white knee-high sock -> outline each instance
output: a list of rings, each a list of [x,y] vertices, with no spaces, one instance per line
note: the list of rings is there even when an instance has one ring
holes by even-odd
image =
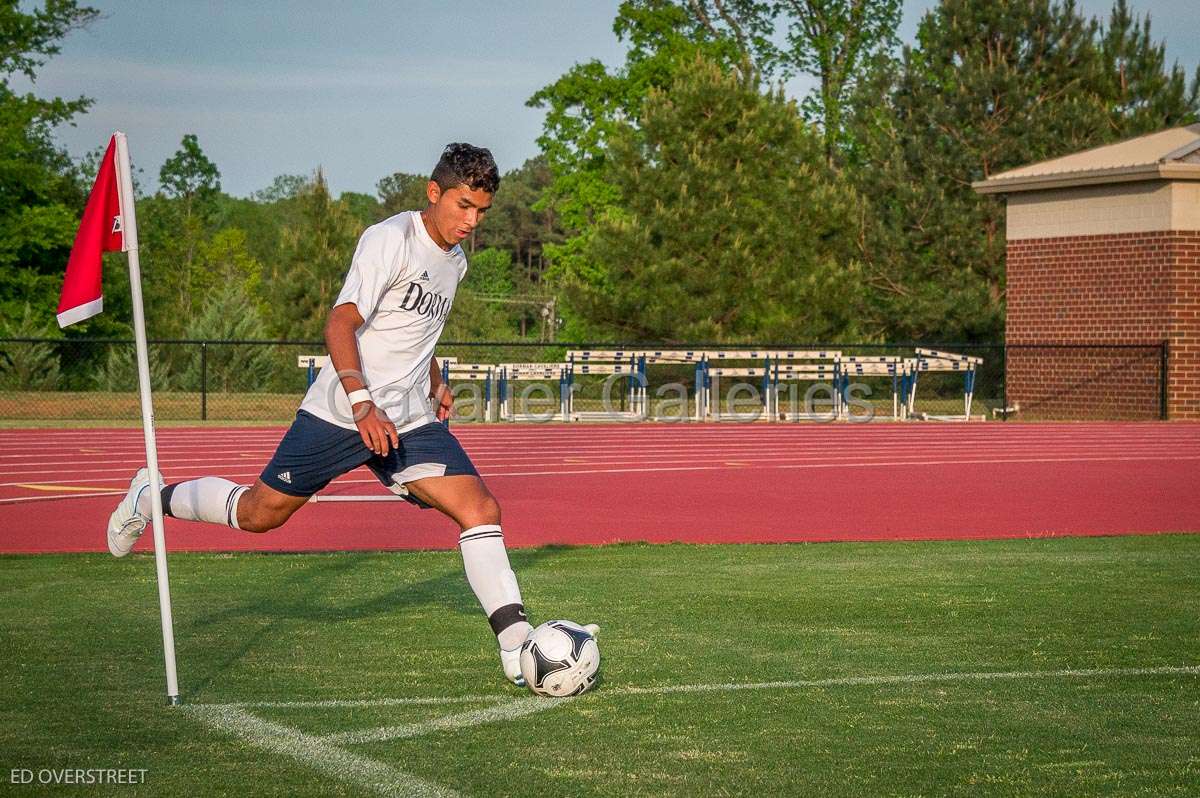
[[[163,513],[175,518],[219,524],[239,529],[237,521],[237,507],[242,495],[250,488],[218,477],[203,477],[198,479],[165,486],[161,492]],[[151,514],[149,491],[144,490],[138,498],[138,511],[147,517]]]
[[[507,650],[515,649],[524,641],[532,627],[528,621],[515,575],[510,566],[500,525],[481,525],[464,530],[460,536],[460,546],[467,578],[485,613],[502,649]]]

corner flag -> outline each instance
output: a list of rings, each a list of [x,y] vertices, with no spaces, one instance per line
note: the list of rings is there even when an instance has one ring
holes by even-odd
[[[61,328],[99,314],[103,308],[101,276],[102,268],[102,253],[109,251],[124,251],[125,245],[122,221],[121,199],[116,160],[116,135],[111,140],[101,163],[95,184],[89,197],[69,259],[57,314],[58,322]]]
[[[103,251],[125,251],[128,256],[135,340],[145,448],[150,480],[151,511],[166,674],[168,704],[179,704],[171,608],[161,501],[161,483],[157,460],[139,259],[135,205],[126,135],[117,131],[111,138],[85,209],[69,259],[57,314],[60,327],[85,320],[101,312],[103,308],[101,271]]]

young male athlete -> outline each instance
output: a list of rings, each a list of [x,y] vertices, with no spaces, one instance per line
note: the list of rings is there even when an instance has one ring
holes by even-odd
[[[369,228],[361,236],[343,287],[323,331],[330,359],[306,394],[294,422],[254,486],[244,486],[213,476],[165,486],[162,490],[163,513],[176,518],[220,524],[254,533],[278,527],[334,478],[365,464],[388,488],[422,508],[437,508],[462,527],[459,543],[468,582],[477,597],[498,640],[504,676],[522,686],[518,651],[531,629],[503,541],[500,508],[459,443],[440,420],[449,416],[452,400],[433,353],[468,263],[459,243],[469,236],[489,209],[501,178],[490,151],[462,143],[447,145],[427,185],[428,206],[422,211],[403,212]],[[149,472],[144,468],[134,476],[127,495],[112,514],[108,527],[108,546],[115,557],[125,556],[145,529],[150,517]]]

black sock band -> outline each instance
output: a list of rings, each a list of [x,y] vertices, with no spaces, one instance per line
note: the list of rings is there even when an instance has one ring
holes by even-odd
[[[160,493],[163,515],[171,517],[175,517],[171,510],[171,498],[178,484],[178,483],[165,486],[162,488]]]
[[[226,505],[226,525],[234,529],[241,529],[237,522],[236,511],[238,502],[242,494],[249,490],[249,486],[238,485],[231,490],[227,498]]]
[[[513,603],[499,608],[489,616],[488,621],[494,633],[498,636],[507,628],[517,623],[528,622],[526,613],[523,604]]]

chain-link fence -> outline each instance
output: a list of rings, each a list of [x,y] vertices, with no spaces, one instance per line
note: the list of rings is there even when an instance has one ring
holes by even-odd
[[[964,416],[967,388],[971,388],[971,417],[1034,419],[1154,419],[1166,417],[1167,345],[947,344],[732,344],[449,342],[438,346],[438,357],[456,359],[459,364],[563,364],[579,351],[642,353],[666,350],[673,352],[840,352],[843,358],[915,358],[918,347],[979,359],[969,370],[920,370],[915,390],[895,398],[893,388],[901,384],[886,373],[853,376],[860,406],[886,418],[902,397],[911,404],[911,417]],[[324,344],[313,341],[227,341],[163,340],[150,343],[151,374],[156,418],[166,421],[286,422],[292,418],[311,377],[303,358],[324,355]],[[133,340],[0,338],[0,420],[37,422],[54,420],[133,421],[140,418]],[[652,361],[643,371],[644,416],[665,418],[694,416],[697,373],[696,362]],[[631,410],[638,397],[630,393],[628,375],[572,370],[573,410]],[[793,386],[778,382],[777,418],[804,417],[803,399],[831,404],[833,385],[821,386],[821,379],[797,380]],[[553,408],[561,388],[552,377],[509,383],[504,387],[511,401]],[[455,409],[463,420],[482,418],[484,385],[498,402],[499,370],[488,383],[461,381]],[[762,374],[723,380],[717,402],[728,400],[724,393],[740,385],[740,403],[765,402]],[[769,371],[771,358],[747,357],[735,362],[751,371],[760,360]]]
[[[1143,420],[1168,418],[1168,398],[1169,350],[1167,342],[1152,345],[1010,344],[1005,348],[1007,399],[1015,416],[1029,420]]]

